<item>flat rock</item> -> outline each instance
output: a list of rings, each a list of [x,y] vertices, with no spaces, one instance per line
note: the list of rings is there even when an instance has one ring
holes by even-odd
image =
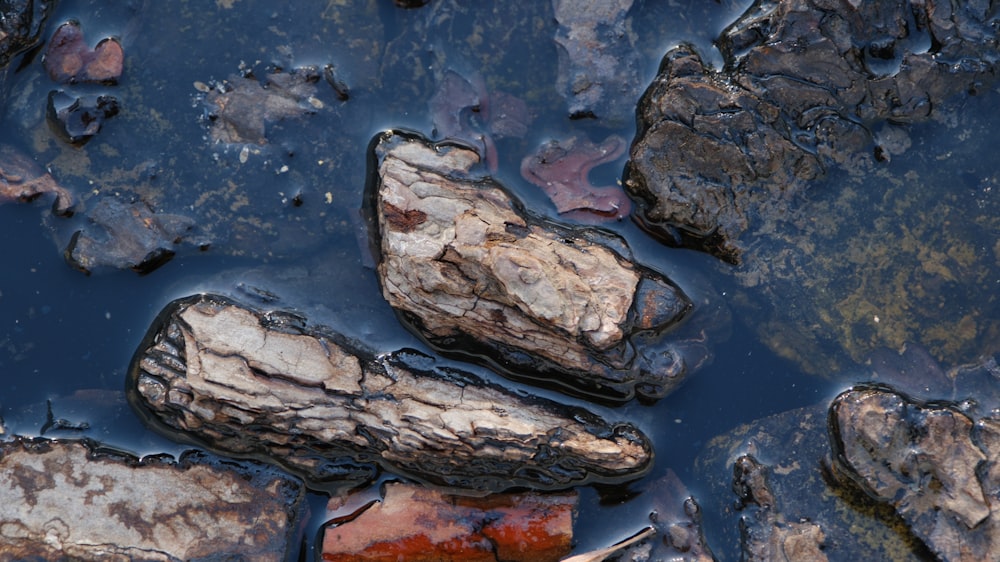
[[[119,561],[162,561],[234,558],[256,561],[283,560],[294,539],[294,532],[304,496],[301,482],[265,467],[229,461],[223,463],[198,453],[186,456],[177,461],[161,458],[139,460],[124,454],[103,450],[90,441],[58,441],[15,439],[0,446],[0,560],[57,559]]]
[[[629,424],[610,425],[588,412],[511,392],[463,372],[435,367],[431,358],[409,351],[376,357],[337,334],[321,328],[309,328],[302,317],[279,312],[263,313],[218,296],[199,295],[168,304],[134,357],[127,386],[133,404],[161,429],[230,454],[265,458],[306,475],[314,484],[348,488],[371,480],[380,468],[435,484],[480,492],[498,491],[516,486],[555,490],[589,482],[616,482],[642,475],[653,462],[648,438]]]
[[[445,143],[433,144],[415,136],[390,131],[376,140],[377,180],[373,186],[371,210],[378,227],[379,274],[383,295],[413,329],[441,351],[488,361],[500,371],[513,376],[525,376],[605,400],[629,399],[636,393],[657,399],[680,383],[687,370],[682,355],[658,335],[679,325],[693,305],[686,295],[667,278],[632,262],[624,240],[595,229],[571,230],[531,216],[497,183],[472,171],[481,158],[471,147]]]
[[[71,192],[59,185],[51,175],[43,170],[39,165],[19,150],[9,145],[0,145],[0,202],[9,201],[15,201],[24,202],[33,200],[43,195],[53,194],[55,198],[53,205],[53,212],[59,215],[65,215],[71,212],[75,199]]]
[[[576,492],[552,494],[524,493],[495,494],[483,497],[466,497],[445,494],[439,491],[401,483],[387,483],[382,500],[366,505],[361,512],[327,527],[323,532],[322,559],[327,562],[372,561],[414,561],[539,562],[560,560],[571,551],[574,513],[577,502]]]

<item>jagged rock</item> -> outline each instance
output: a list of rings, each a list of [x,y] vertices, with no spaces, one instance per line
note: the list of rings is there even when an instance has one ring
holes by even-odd
[[[55,200],[53,206],[53,213],[60,215],[65,215],[71,212],[74,202],[74,197],[69,191],[59,185],[51,175],[43,171],[39,165],[18,150],[8,145],[0,145],[0,202],[9,201],[30,201],[42,195],[51,193],[55,195]]]
[[[303,318],[279,313],[264,314],[218,296],[202,295],[176,301],[164,310],[134,358],[129,377],[130,400],[159,427],[233,455],[266,457],[329,487],[354,486],[374,478],[373,462],[388,470],[435,484],[479,491],[498,491],[518,485],[551,490],[594,481],[614,482],[636,477],[651,466],[652,452],[647,438],[631,425],[609,425],[588,412],[506,391],[465,372],[435,368],[431,359],[413,352],[400,352],[376,358],[337,335],[319,328],[307,328]]]
[[[874,498],[892,505],[914,532],[940,560],[993,560],[1000,557],[1000,508],[995,501],[1000,482],[1000,421],[995,413],[982,417],[973,417],[960,409],[958,404],[917,402],[886,387],[859,387],[838,395],[830,409],[831,438],[836,452],[836,474],[860,487]]]
[[[659,74],[642,97],[638,110],[639,129],[624,184],[643,204],[642,219],[650,229],[661,233],[668,242],[699,247],[731,261],[738,261],[746,245],[741,236],[782,213],[800,190],[832,164],[853,168],[872,151],[871,127],[885,122],[912,123],[926,118],[949,97],[961,92],[981,90],[997,76],[997,14],[982,2],[955,7],[948,3],[880,1],[858,2],[815,0],[757,0],[718,40],[724,59],[724,70],[710,71],[690,46],[682,45],[665,55]]]
[[[555,494],[522,493],[496,494],[483,497],[452,496],[438,491],[400,483],[388,483],[381,501],[367,503],[360,512],[336,519],[337,523],[326,527],[323,533],[322,559],[327,562],[348,562],[358,560],[457,561],[498,562],[537,562],[561,560],[572,548],[574,513],[578,498],[575,492]]]
[[[300,482],[267,467],[230,461],[220,462],[202,454],[188,454],[176,462],[169,458],[153,457],[141,461],[127,454],[101,448],[93,442],[14,439],[0,446],[0,561],[32,560],[157,561],[222,559],[234,557],[255,561],[284,560],[295,539],[295,528],[303,506],[304,490]]]
[[[678,384],[688,370],[685,360],[673,345],[655,337],[679,324],[693,306],[687,296],[666,277],[633,263],[622,239],[593,229],[570,230],[529,215],[495,182],[472,171],[481,158],[472,148],[446,143],[433,144],[415,136],[390,131],[374,141],[378,176],[372,187],[372,213],[378,226],[379,276],[385,298],[416,331],[441,351],[488,359],[505,373],[541,379],[606,400],[629,399],[634,393],[659,398]]]

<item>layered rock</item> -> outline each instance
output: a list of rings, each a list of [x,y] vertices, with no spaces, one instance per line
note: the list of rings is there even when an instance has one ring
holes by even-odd
[[[497,183],[473,171],[481,159],[475,150],[455,144],[432,144],[420,138],[396,132],[384,134],[375,141],[378,180],[373,183],[372,212],[378,227],[379,277],[385,297],[413,329],[439,350],[489,362],[500,371],[515,376],[527,376],[606,400],[628,399],[635,393],[656,399],[677,385],[687,370],[683,356],[659,335],[679,324],[692,306],[687,296],[666,277],[634,263],[622,239],[593,229],[567,229],[530,215]]]
[[[468,373],[434,367],[432,359],[414,352],[400,352],[376,358],[335,333],[307,326],[302,317],[256,311],[219,296],[200,295],[169,304],[135,356],[129,378],[130,400],[156,425],[176,435],[233,455],[263,457],[306,475],[316,485],[348,487],[371,481],[379,467],[427,482],[479,492],[526,486],[542,489],[564,488],[589,482],[615,482],[640,476],[652,463],[652,450],[646,437],[629,424],[609,425],[590,413],[504,390]]]
[[[0,561],[44,559],[48,560],[159,561],[234,558],[257,562],[284,560],[294,541],[295,530],[303,503],[304,491],[300,481],[264,466],[216,460],[202,454],[190,454],[175,462],[168,458],[152,458],[141,461],[123,453],[102,449],[93,442],[15,439],[0,446]]]

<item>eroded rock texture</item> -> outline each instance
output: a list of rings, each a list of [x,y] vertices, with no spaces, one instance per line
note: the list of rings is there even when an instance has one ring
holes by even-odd
[[[953,405],[945,403],[917,403],[885,387],[855,388],[840,395],[830,408],[831,437],[837,454],[839,474],[854,482],[874,498],[892,505],[920,539],[942,560],[993,560],[1000,557],[1000,507],[996,500],[1000,485],[1000,420],[995,415],[974,419]]]
[[[0,145],[0,202],[11,201],[31,201],[43,195],[54,194],[53,212],[59,215],[64,215],[70,213],[75,200],[71,192],[60,186],[50,174],[42,170],[39,165],[17,149],[9,145]]]
[[[135,356],[130,374],[129,395],[135,404],[161,426],[230,454],[265,457],[333,487],[357,485],[374,477],[372,462],[394,472],[437,484],[479,491],[496,491],[519,485],[540,488],[563,488],[591,481],[620,481],[643,473],[651,465],[652,453],[648,439],[631,425],[609,425],[587,412],[508,392],[466,373],[436,368],[428,357],[404,351],[375,359],[337,335],[306,327],[303,318],[257,312],[220,297],[202,295],[169,304]]]
[[[536,377],[607,400],[628,399],[635,393],[659,398],[679,383],[686,370],[682,356],[667,344],[643,340],[679,324],[692,305],[687,296],[667,279],[630,261],[624,241],[595,230],[570,230],[529,216],[498,184],[471,171],[481,161],[475,150],[452,144],[432,144],[411,135],[388,133],[376,140],[377,175],[373,204],[379,231],[379,276],[385,298],[417,332],[442,351],[487,357],[508,374]]]
[[[303,489],[300,482],[271,469],[228,461],[223,464],[201,455],[190,455],[177,462],[164,458],[141,461],[123,454],[101,450],[89,442],[30,440],[16,440],[0,445],[0,561],[31,560],[173,561],[178,560],[238,559],[252,561],[283,561],[294,537],[294,527],[302,505]]]
[[[790,198],[832,164],[851,168],[872,154],[872,129],[881,122],[908,123],[928,118],[934,109],[956,93],[980,90],[995,78],[998,58],[996,12],[987,1],[969,3],[821,0],[759,0],[718,39],[726,63],[723,71],[708,70],[690,46],[681,46],[666,54],[659,75],[643,96],[638,109],[639,132],[633,147],[625,186],[645,203],[641,219],[670,242],[702,248],[731,261],[738,261],[744,246],[739,237],[787,209]]]

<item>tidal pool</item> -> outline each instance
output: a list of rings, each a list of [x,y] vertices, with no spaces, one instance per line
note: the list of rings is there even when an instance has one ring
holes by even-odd
[[[447,116],[435,115],[432,101],[445,73],[452,72],[497,100],[499,91],[524,101],[531,124],[524,133],[499,134],[475,111],[451,109],[475,134],[489,130],[495,138],[495,176],[537,214],[560,220],[544,192],[520,176],[521,160],[550,139],[582,135],[597,143],[613,134],[632,139],[636,128],[631,119],[572,118],[557,88],[560,57],[553,39],[558,27],[547,3],[465,5],[443,1],[405,11],[384,0],[351,3],[299,1],[283,7],[256,0],[204,2],[107,2],[66,0],[54,7],[42,36],[48,39],[62,21],[78,20],[91,46],[105,36],[119,37],[125,53],[125,70],[117,85],[57,84],[42,69],[43,43],[7,79],[0,143],[13,145],[48,169],[78,200],[74,217],[52,216],[50,200],[0,205],[0,413],[10,434],[90,438],[137,454],[178,453],[188,447],[147,429],[123,402],[122,393],[130,359],[156,315],[171,300],[203,291],[271,299],[276,307],[294,309],[383,353],[406,347],[435,353],[402,326],[379,292],[363,209],[371,138],[389,128],[408,128],[434,138]],[[752,420],[829,400],[864,371],[861,365],[819,377],[775,353],[756,323],[755,311],[771,307],[764,292],[745,291],[726,264],[704,253],[661,246],[629,220],[601,224],[625,238],[641,263],[668,276],[689,294],[708,302],[728,326],[708,342],[715,358],[674,393],[654,403],[595,406],[558,393],[507,380],[483,368],[441,359],[498,383],[636,424],[653,440],[657,460],[649,476],[625,486],[583,487],[575,553],[603,547],[635,533],[647,523],[651,494],[635,493],[673,470],[704,507],[705,533],[717,558],[739,559],[728,514],[710,508],[710,477],[695,470],[694,459],[711,438]],[[62,255],[76,231],[94,229],[87,216],[102,198],[144,202],[157,212],[184,215],[193,221],[167,262],[147,274],[98,266],[88,275],[72,268]],[[744,0],[719,3],[637,1],[629,12],[639,94],[651,80],[665,51],[682,41],[693,43],[707,62],[721,63],[711,40],[751,4]],[[75,95],[115,95],[121,108],[86,145],[72,146],[59,137],[46,122],[46,98],[57,89]],[[220,108],[219,94],[247,91],[251,115],[271,99],[257,90],[274,75],[308,75],[307,90],[255,128],[246,115]],[[997,208],[997,166],[972,157],[940,159],[960,169],[940,171],[926,183],[960,177],[959,197],[978,198],[986,208]],[[960,151],[988,151],[989,142],[960,143],[960,133],[938,141],[934,123],[912,129],[910,157],[915,164]],[[311,559],[326,496],[317,490],[309,496],[314,514],[295,559]],[[997,310],[992,296],[978,301],[959,294],[961,283],[937,283],[942,302],[982,308],[987,318]],[[594,185],[617,185],[627,156],[592,171]],[[824,241],[832,249],[862,239],[875,253],[894,255],[876,239],[844,234]],[[988,113],[997,93],[989,90],[975,101],[960,104],[959,111]],[[837,212],[855,212],[836,203],[836,172],[821,187]],[[973,252],[1000,253],[995,239],[969,241]],[[810,309],[808,291],[794,291],[786,306]],[[906,174],[906,158],[898,158],[890,173]],[[228,120],[235,123],[224,137],[217,130]]]

